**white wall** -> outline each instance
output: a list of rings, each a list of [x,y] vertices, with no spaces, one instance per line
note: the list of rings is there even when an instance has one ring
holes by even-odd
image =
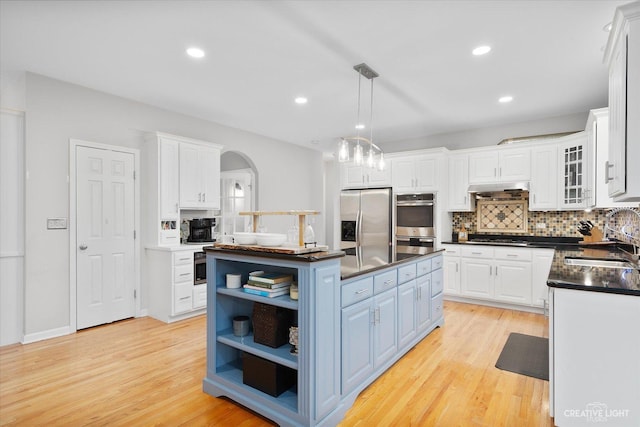
[[[222,144],[225,148],[244,153],[254,161],[260,177],[259,205],[262,210],[321,209],[323,204],[322,191],[323,166],[321,153],[308,149],[147,105],[27,72],[26,77],[26,186],[25,329],[27,336],[43,336],[48,331],[61,331],[69,325],[69,230],[46,230],[46,217],[69,217],[69,139],[73,138],[101,143],[141,149],[144,132],[159,131]],[[287,221],[275,217],[264,219],[269,230],[286,232]],[[324,220],[316,222],[316,233],[324,239]],[[149,299],[142,296],[143,303]]]
[[[584,130],[587,120],[588,112],[548,118],[538,120],[457,132],[451,133],[434,135],[413,139],[379,144],[385,152],[396,152],[430,148],[445,147],[450,150],[497,145],[501,141],[508,138],[526,137],[530,136]],[[597,109],[603,106],[592,106]]]
[[[0,346],[22,341],[24,308],[23,297],[24,241],[24,113],[3,109],[0,113]]]

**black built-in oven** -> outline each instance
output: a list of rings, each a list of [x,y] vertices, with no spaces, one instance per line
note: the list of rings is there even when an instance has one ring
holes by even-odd
[[[396,246],[416,246],[433,247],[436,235],[434,226],[435,196],[433,193],[415,193],[413,194],[396,194]]]
[[[206,274],[206,253],[203,251],[199,252],[194,252],[194,284],[201,284],[206,283],[207,279]]]

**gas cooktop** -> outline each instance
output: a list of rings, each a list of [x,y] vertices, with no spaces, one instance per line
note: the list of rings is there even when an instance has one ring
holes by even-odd
[[[475,238],[468,241],[467,243],[474,244],[482,244],[489,245],[494,244],[498,245],[521,246],[527,246],[528,242],[525,240],[511,239],[507,238],[503,239],[501,238],[497,239],[479,238]]]

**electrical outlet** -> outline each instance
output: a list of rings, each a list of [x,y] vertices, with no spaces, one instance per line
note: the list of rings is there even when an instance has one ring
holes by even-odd
[[[536,223],[536,228],[539,229],[546,229],[546,223]]]

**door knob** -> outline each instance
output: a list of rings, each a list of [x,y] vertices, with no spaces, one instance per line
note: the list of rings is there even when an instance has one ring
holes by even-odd
[[[87,245],[83,244],[82,243],[79,247],[80,250],[85,250],[89,247]]]

